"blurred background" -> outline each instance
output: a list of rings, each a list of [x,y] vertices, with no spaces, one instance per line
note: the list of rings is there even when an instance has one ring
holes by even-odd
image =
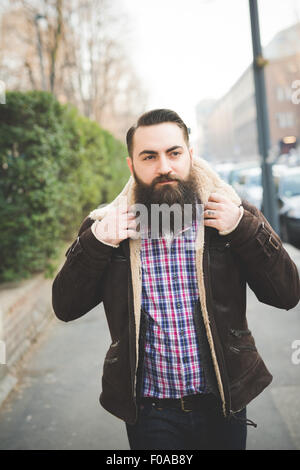
[[[116,196],[129,178],[125,140],[127,130],[143,112],[156,108],[174,109],[189,127],[191,144],[196,156],[204,158],[240,195],[262,210],[272,223],[269,204],[278,221],[276,228],[294,262],[300,267],[300,0],[258,0],[259,31],[262,49],[256,63],[264,88],[265,115],[262,128],[258,127],[257,86],[254,65],[249,0],[67,0],[1,0],[0,7],[0,393],[0,448],[81,448],[126,449],[128,445],[122,423],[106,413],[97,402],[103,359],[110,340],[101,306],[72,324],[63,324],[54,317],[51,307],[51,282],[65,260],[64,253],[76,235],[81,221],[91,210]],[[249,431],[248,448],[300,449],[300,366],[292,354],[300,337],[299,307],[285,313],[262,304],[249,292],[249,313],[260,349],[275,377],[270,388],[250,406],[251,418],[263,417],[263,427]],[[271,171],[267,179],[264,162]],[[264,153],[260,141],[266,142]]]

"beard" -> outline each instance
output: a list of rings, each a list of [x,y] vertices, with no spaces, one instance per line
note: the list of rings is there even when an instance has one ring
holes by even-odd
[[[190,225],[197,216],[196,204],[200,202],[198,191],[198,184],[196,174],[194,167],[190,164],[190,170],[188,176],[184,179],[177,177],[171,176],[170,173],[158,176],[149,184],[142,182],[133,169],[135,181],[134,195],[136,204],[142,204],[146,207],[148,216],[147,227],[154,226],[152,217],[154,210],[152,205],[160,205],[164,204],[169,208],[175,204],[174,210],[169,211],[169,224],[163,223],[163,216],[161,212],[159,214],[159,220],[157,220],[155,225],[159,238],[167,233],[174,233],[174,229],[178,228],[183,229]],[[159,182],[175,181],[172,184],[160,185]],[[176,218],[176,212],[181,218]],[[142,222],[139,230],[143,229]],[[190,212],[187,214],[187,206]]]

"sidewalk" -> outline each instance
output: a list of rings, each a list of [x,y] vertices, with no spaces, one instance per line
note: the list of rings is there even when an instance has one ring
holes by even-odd
[[[98,401],[101,389],[102,363],[110,342],[108,329],[103,308],[98,306],[83,317],[70,323],[63,323],[53,315],[53,319],[23,362],[18,385],[5,402],[0,410],[0,449],[128,449],[127,439],[123,422],[107,413],[100,405]]]

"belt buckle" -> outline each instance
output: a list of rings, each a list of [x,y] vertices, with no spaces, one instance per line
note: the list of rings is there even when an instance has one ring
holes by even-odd
[[[186,412],[190,412],[193,410],[187,409],[185,408],[184,403],[184,399],[182,396],[180,399],[181,403],[181,407],[182,411]]]

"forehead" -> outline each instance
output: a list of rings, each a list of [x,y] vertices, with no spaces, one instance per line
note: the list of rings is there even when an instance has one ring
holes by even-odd
[[[183,131],[177,124],[173,123],[162,123],[149,126],[142,126],[137,128],[134,135],[133,142],[133,146],[134,154],[139,152],[143,150],[148,150],[159,151],[164,150],[171,147],[175,145],[184,145],[185,143]]]

